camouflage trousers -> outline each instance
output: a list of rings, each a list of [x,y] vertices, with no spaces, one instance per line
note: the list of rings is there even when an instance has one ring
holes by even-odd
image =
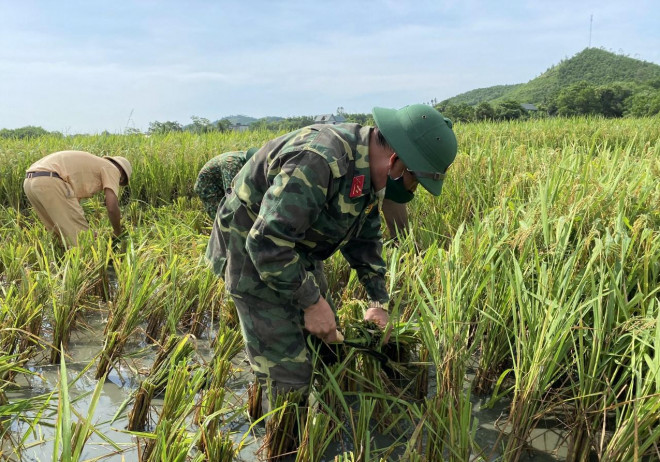
[[[277,304],[246,294],[232,294],[239,318],[247,354],[251,367],[263,390],[262,401],[262,409],[266,412],[270,409],[269,398],[272,403],[277,395],[293,391],[301,392],[304,397],[308,395],[313,375],[313,360],[308,341],[317,349],[323,342],[308,333],[304,327],[304,313],[297,308],[290,305]],[[327,295],[327,281],[323,273],[323,265],[319,262],[313,273],[322,293],[332,308],[336,317],[336,308]]]

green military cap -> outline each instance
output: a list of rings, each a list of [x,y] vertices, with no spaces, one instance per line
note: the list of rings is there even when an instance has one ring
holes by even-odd
[[[403,161],[410,172],[415,174],[420,184],[431,193],[436,196],[440,195],[446,171],[454,160],[457,152],[457,141],[452,128],[452,122],[431,106],[420,104],[406,106],[398,110],[378,107],[373,108],[373,114],[376,124],[389,144]]]

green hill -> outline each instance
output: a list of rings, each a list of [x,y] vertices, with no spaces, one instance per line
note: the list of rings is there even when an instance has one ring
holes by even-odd
[[[584,81],[594,85],[603,85],[616,83],[633,84],[642,84],[660,80],[660,65],[616,54],[597,48],[587,48],[570,59],[564,60],[550,68],[540,76],[524,84],[502,85],[473,90],[445,100],[440,104],[466,104],[473,106],[483,102],[500,102],[504,100],[512,100],[540,104],[555,98],[561,89],[573,84]]]
[[[258,120],[262,120],[253,117],[242,115],[233,115],[223,118],[224,119],[229,120],[233,124],[237,124],[250,125]],[[269,116],[262,119],[270,122],[282,120],[284,119],[281,117]]]

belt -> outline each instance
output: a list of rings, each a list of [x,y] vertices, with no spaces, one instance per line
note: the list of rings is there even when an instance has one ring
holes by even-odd
[[[61,178],[56,172],[44,171],[36,171],[34,172],[27,172],[26,175],[26,179],[45,176],[61,179]]]

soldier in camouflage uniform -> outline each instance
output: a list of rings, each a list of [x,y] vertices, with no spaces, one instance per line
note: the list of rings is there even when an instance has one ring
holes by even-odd
[[[257,149],[252,147],[247,151],[237,151],[227,152],[214,157],[207,162],[200,171],[193,189],[200,198],[209,217],[214,220],[219,203],[224,196],[226,190],[230,188],[232,180]],[[381,209],[387,226],[390,238],[396,238],[397,233],[404,232],[408,226],[408,217],[405,203],[412,199],[412,195],[402,200],[395,196],[391,198],[393,187],[386,188],[386,194]],[[388,177],[388,185],[395,183]]]
[[[339,250],[357,273],[370,301],[363,318],[385,328],[389,320],[387,309],[388,295],[385,283],[385,264],[382,258],[382,240],[378,210],[389,185],[403,201],[411,197],[418,182],[434,195],[440,195],[444,174],[456,155],[456,140],[449,120],[427,105],[412,105],[399,110],[374,108],[375,127],[350,124],[308,126],[270,141],[254,154],[236,176],[217,212],[206,254],[216,274],[224,278],[226,288],[235,302],[251,366],[268,396],[291,391],[307,392],[312,376],[312,363],[305,339],[307,332],[328,343],[337,341],[336,311],[328,295],[321,263]]]
[[[237,151],[227,152],[214,157],[207,162],[200,171],[197,178],[194,186],[194,190],[201,200],[205,210],[211,219],[215,218],[218,206],[226,191],[231,187],[231,183],[233,179],[247,161],[257,150],[256,148],[251,148],[246,151]]]

